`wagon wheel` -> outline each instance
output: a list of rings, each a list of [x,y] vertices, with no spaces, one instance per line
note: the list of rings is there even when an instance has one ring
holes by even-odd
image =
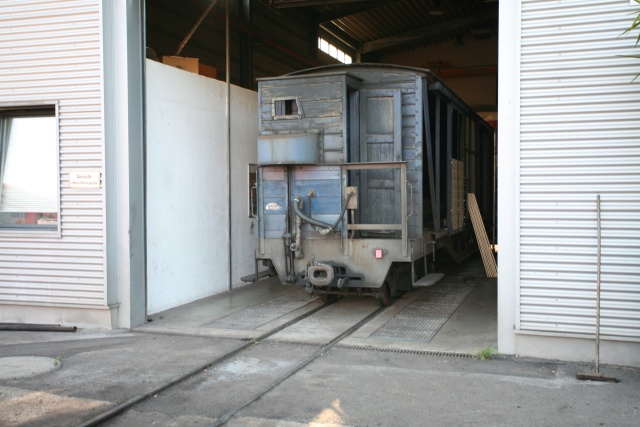
[[[381,305],[384,306],[389,306],[393,304],[394,300],[394,298],[391,294],[390,288],[388,283],[389,282],[385,281],[382,286],[380,290],[381,292],[380,296],[378,299]]]

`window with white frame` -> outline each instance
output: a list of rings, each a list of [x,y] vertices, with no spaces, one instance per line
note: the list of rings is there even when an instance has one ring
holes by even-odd
[[[348,54],[323,38],[319,36],[318,41],[318,48],[322,51],[326,53],[335,58],[341,62],[347,64],[352,64],[352,57]]]
[[[56,109],[55,105],[39,105],[24,107],[0,107],[0,229],[15,228],[21,229],[58,230],[59,196],[58,130]]]

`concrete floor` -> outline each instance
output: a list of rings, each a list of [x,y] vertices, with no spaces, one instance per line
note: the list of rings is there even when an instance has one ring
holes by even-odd
[[[633,368],[601,366],[604,374],[621,380],[616,384],[576,380],[577,372],[592,372],[592,366],[552,360],[531,360],[501,354],[486,361],[466,356],[496,342],[495,282],[484,278],[475,260],[451,271],[438,286],[409,293],[398,299],[394,305],[377,313],[378,303],[371,298],[348,298],[314,312],[322,304],[299,288],[284,287],[273,279],[152,316],[153,321],[135,331],[21,332],[0,332],[0,363],[44,357],[47,370],[37,375],[15,375],[0,377],[0,425],[61,426],[93,425],[94,417],[127,402],[137,403],[102,426],[156,426],[211,425],[233,413],[227,425],[264,427],[345,426],[497,425],[501,426],[558,425],[566,426],[605,425],[637,426],[640,415],[640,371]],[[391,339],[389,323],[409,312],[437,306],[449,289],[466,297],[453,313],[445,313],[440,320],[449,320],[426,339]],[[247,342],[229,338],[253,338],[296,317],[296,313],[310,313],[303,321],[290,325],[268,339]],[[316,344],[337,337],[371,313],[376,315],[341,343],[330,349]],[[410,322],[408,328],[420,329]],[[383,349],[369,352],[369,347]]]
[[[426,293],[435,288],[422,288],[402,295],[393,304],[340,343],[347,346],[387,349],[474,354],[480,350],[497,345],[497,285],[495,279],[486,279],[480,257],[475,257],[450,270],[437,286],[441,292],[461,286],[468,286],[474,288],[430,341],[392,337],[372,336],[378,329],[419,300],[424,300]],[[322,305],[318,299],[309,297],[309,302],[304,301],[296,308],[257,327],[220,325],[222,320],[231,316],[240,319],[244,316],[253,316],[254,311],[277,299],[293,297],[300,299],[304,291],[298,286],[283,286],[277,278],[270,278],[244,287],[150,316],[151,321],[134,331],[241,339],[252,339]],[[378,302],[372,298],[348,297],[341,300],[270,337],[270,341],[316,344],[326,343],[379,308]]]

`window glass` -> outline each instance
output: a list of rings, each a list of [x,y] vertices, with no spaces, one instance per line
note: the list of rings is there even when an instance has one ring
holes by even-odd
[[[22,115],[17,111],[0,111],[0,228],[19,228],[58,229],[58,166],[57,129],[54,108],[38,112],[28,111]]]
[[[329,51],[329,43],[325,40],[321,38],[320,39],[320,49],[326,53],[330,52]]]
[[[320,50],[328,54],[343,63],[350,64],[352,61],[352,57],[342,50],[337,48],[337,47],[321,37],[319,37],[318,41]]]

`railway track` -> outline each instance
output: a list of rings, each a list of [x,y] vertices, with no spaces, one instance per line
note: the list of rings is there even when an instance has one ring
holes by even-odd
[[[165,382],[146,392],[133,397],[110,408],[96,416],[78,425],[78,427],[87,427],[101,425],[132,409],[141,404],[151,397],[155,397],[188,380],[206,373],[211,368],[240,357],[243,352],[264,340],[329,306],[331,304],[324,304],[302,314],[279,326],[268,331],[253,339],[247,340],[223,355],[206,362],[175,378]],[[318,346],[318,349],[291,368],[282,373],[278,377],[245,400],[232,407],[216,419],[212,426],[221,426],[225,424],[241,411],[262,397],[315,360],[376,316],[387,307],[382,306],[329,341]]]

